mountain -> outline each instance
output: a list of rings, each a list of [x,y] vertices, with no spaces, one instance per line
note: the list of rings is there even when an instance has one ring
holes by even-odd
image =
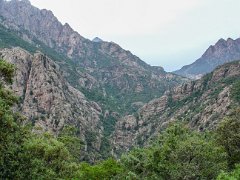
[[[85,38],[75,31],[67,24],[62,25],[53,14],[52,12],[44,9],[42,10],[32,6],[29,1],[10,0],[12,1],[0,0],[0,44],[1,58],[15,64],[17,68],[17,74],[12,88],[16,91],[17,95],[21,97],[21,102],[18,108],[39,131],[51,131],[56,137],[65,125],[72,125],[78,128],[80,138],[81,138],[84,144],[82,159],[92,162],[100,158],[108,156],[112,148],[110,142],[110,136],[115,130],[115,125],[122,117],[135,112],[146,103],[152,99],[162,96],[165,91],[178,85],[188,80],[172,73],[166,73],[162,67],[150,66],[129,51],[123,49],[117,44],[113,42],[100,41],[96,43]]]
[[[182,76],[194,79],[197,79],[201,77],[205,74],[210,72],[216,68],[216,67],[225,63],[240,59],[240,38],[234,40],[230,38],[226,39],[228,40],[220,39],[214,46],[210,46],[202,56],[202,57],[197,60],[193,63],[189,65],[183,66],[181,69],[174,72],[175,73]]]
[[[185,79],[171,73],[167,73],[160,67],[152,67],[130,52],[123,49],[115,43],[102,41],[97,43],[89,40],[83,37],[75,31],[67,24],[62,25],[53,14],[52,12],[44,9],[40,10],[34,7],[27,1],[20,1],[16,0],[8,1],[0,0],[0,13],[2,25],[9,30],[13,31],[23,39],[45,53],[59,64],[60,68],[64,71],[64,75],[70,84],[84,93],[89,98],[102,104],[105,110],[111,107],[112,111],[116,111],[119,113],[128,113],[136,110],[135,104],[142,104],[154,98],[162,95],[166,89],[182,83]],[[58,54],[57,58],[52,56]],[[57,62],[56,60],[62,61]]]
[[[115,43],[103,41],[97,37],[91,41],[83,37],[72,29],[68,24],[62,25],[51,11],[38,9],[32,6],[29,0],[0,0],[0,139],[0,179],[207,179],[238,178],[239,166],[234,171],[235,165],[240,164],[240,146],[239,141],[240,123],[239,119],[240,109],[240,61],[232,61],[219,66],[209,73],[196,80],[191,81],[187,78],[172,73],[168,73],[161,67],[150,66],[129,51],[125,50]],[[204,62],[209,64],[224,63],[224,59],[238,58],[238,40],[227,39],[219,41],[216,45],[209,48],[202,58],[212,59]],[[199,60],[199,73],[205,65],[200,66],[203,60]]]
[[[169,123],[177,121],[183,121],[188,123],[190,127],[199,131],[203,131],[207,129],[213,129],[225,116],[230,115],[232,111],[235,107],[239,107],[239,98],[236,98],[236,95],[239,96],[240,72],[240,61],[236,61],[220,66],[212,72],[204,76],[200,79],[186,83],[166,92],[162,97],[155,99],[146,104],[133,115],[126,116],[117,122],[115,131],[112,135],[112,143],[116,154],[119,154],[130,149],[134,146],[140,146],[148,144],[152,138],[156,137]],[[238,89],[238,91],[234,93],[234,89]]]

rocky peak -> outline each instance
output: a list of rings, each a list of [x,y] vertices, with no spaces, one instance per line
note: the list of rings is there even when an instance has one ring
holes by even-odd
[[[175,71],[175,73],[184,76],[195,79],[200,77],[205,74],[211,72],[214,68],[227,62],[229,62],[240,59],[240,38],[234,40],[230,38],[226,39],[228,40],[220,39],[215,45],[211,45],[202,56],[202,57],[197,60],[193,63],[189,65],[185,66],[179,70]]]
[[[221,48],[226,45],[226,40],[222,38],[220,39],[219,39],[215,45],[216,48]]]
[[[92,41],[97,43],[102,42],[104,41],[98,37],[95,37]]]
[[[74,31],[68,23],[66,23],[63,25],[63,29],[68,32],[73,32]]]
[[[27,31],[36,38],[43,42],[47,45],[51,47],[56,47],[56,45],[61,46],[63,39],[65,40],[66,36],[70,36],[76,33],[72,29],[68,24],[62,25],[54,15],[51,11],[45,9],[41,10],[35,7],[30,4],[19,1],[14,1],[4,2],[2,7],[0,7],[0,15],[5,18],[4,24],[12,28],[20,31],[23,29]],[[84,39],[83,37],[78,34],[78,39]],[[70,42],[66,42],[65,44],[71,44]],[[69,41],[69,37],[68,40]]]

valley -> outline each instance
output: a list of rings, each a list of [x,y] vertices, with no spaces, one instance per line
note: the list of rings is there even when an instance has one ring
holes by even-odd
[[[0,95],[0,178],[5,179],[222,179],[230,177],[239,177],[240,152],[239,139],[240,121],[239,117],[240,91],[240,39],[220,39],[214,46],[210,46],[198,60],[174,72],[167,72],[160,66],[151,66],[129,51],[124,49],[116,43],[104,41],[99,38],[95,38],[91,41],[72,29],[69,24],[62,24],[51,11],[34,7],[28,0],[0,0],[0,72],[1,76]]]

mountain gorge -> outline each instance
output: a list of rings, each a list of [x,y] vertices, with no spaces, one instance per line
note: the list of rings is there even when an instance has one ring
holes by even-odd
[[[83,37],[73,30],[68,24],[62,25],[53,14],[50,10],[40,10],[32,6],[29,1],[20,1],[16,0],[8,1],[0,0],[0,48],[7,48],[1,51],[2,59],[15,64],[18,70],[16,78],[12,87],[22,99],[19,110],[28,117],[30,122],[43,131],[50,131],[57,135],[65,125],[72,125],[78,128],[80,138],[84,143],[83,153],[87,152],[90,160],[86,157],[89,161],[94,161],[95,155],[98,157],[104,156],[98,152],[109,154],[111,149],[110,136],[115,131],[115,124],[120,117],[137,111],[137,109],[152,99],[159,97],[167,90],[186,81],[187,79],[174,74],[165,72],[162,67],[154,67],[147,64],[129,51],[122,49],[117,43],[102,41],[91,41]]]
[[[71,28],[69,24],[61,24],[51,11],[45,9],[41,10],[31,5],[30,0],[0,0],[0,175],[0,179],[81,179],[85,180],[114,179],[120,180],[133,179],[215,179],[219,180],[234,179],[240,179],[240,39],[219,40],[214,46],[210,46],[201,58],[190,65],[185,66],[181,69],[172,73],[166,72],[162,67],[149,65],[129,51],[124,49],[114,42],[108,42],[97,37],[92,40],[85,38]]]
[[[191,64],[183,67],[179,70],[173,72],[177,74],[193,79],[198,79],[207,73],[209,73],[215,69],[216,67],[225,63],[240,59],[240,38],[234,40],[230,38],[226,39],[228,40],[220,39],[215,45],[211,45],[202,56],[202,57],[197,60]]]

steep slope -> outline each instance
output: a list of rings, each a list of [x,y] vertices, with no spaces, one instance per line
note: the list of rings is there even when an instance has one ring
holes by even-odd
[[[4,49],[0,50],[0,58],[14,64],[17,69],[12,88],[17,95],[21,97],[18,109],[27,117],[27,121],[31,121],[37,131],[50,131],[56,135],[59,133],[64,126],[69,125],[75,126],[78,130],[79,136],[86,146],[83,149],[83,158],[87,158],[86,154],[95,153],[100,150],[101,143],[101,139],[103,135],[103,127],[100,118],[102,111],[98,104],[94,102],[87,101],[85,97],[81,92],[69,85],[63,77],[59,68],[59,66],[46,56],[39,52],[32,55],[20,48],[15,48],[11,49]],[[93,161],[95,157],[91,155],[91,161]],[[91,135],[93,139],[88,139]]]
[[[1,0],[0,13],[2,17],[1,24],[17,33],[25,40],[32,44],[36,47],[42,49],[46,46],[52,49],[59,54],[64,56],[65,62],[58,63],[63,71],[69,82],[76,88],[80,89],[89,99],[97,101],[103,106],[105,110],[109,110],[116,111],[120,113],[129,113],[135,111],[135,105],[144,103],[163,94],[165,90],[181,83],[184,79],[178,76],[166,72],[160,67],[152,67],[141,60],[130,52],[123,49],[118,45],[112,42],[96,42],[86,39],[73,30],[68,24],[62,25],[53,14],[50,10],[40,10],[32,6],[29,1],[20,1],[16,0],[8,1]],[[69,63],[66,65],[66,60]]]
[[[234,40],[230,38],[226,40],[222,39],[220,39],[214,46],[210,46],[202,56],[202,57],[197,60],[193,63],[189,65],[187,65],[176,71],[173,73],[194,79],[198,79],[199,78],[205,74],[210,72],[216,68],[216,67],[225,63],[240,59],[240,38]]]
[[[136,114],[127,116],[121,119],[116,125],[116,132],[112,135],[113,139],[112,143],[115,148],[116,155],[120,153],[124,150],[128,150],[135,145],[140,145],[147,144],[151,138],[155,136],[172,121],[185,121],[189,123],[191,127],[200,131],[214,128],[224,116],[229,115],[234,107],[239,105],[232,97],[232,88],[236,83],[240,84],[240,61],[236,61],[219,67],[211,73],[206,75],[201,79],[184,84],[165,93],[165,95],[157,99],[151,101],[138,110]]]

